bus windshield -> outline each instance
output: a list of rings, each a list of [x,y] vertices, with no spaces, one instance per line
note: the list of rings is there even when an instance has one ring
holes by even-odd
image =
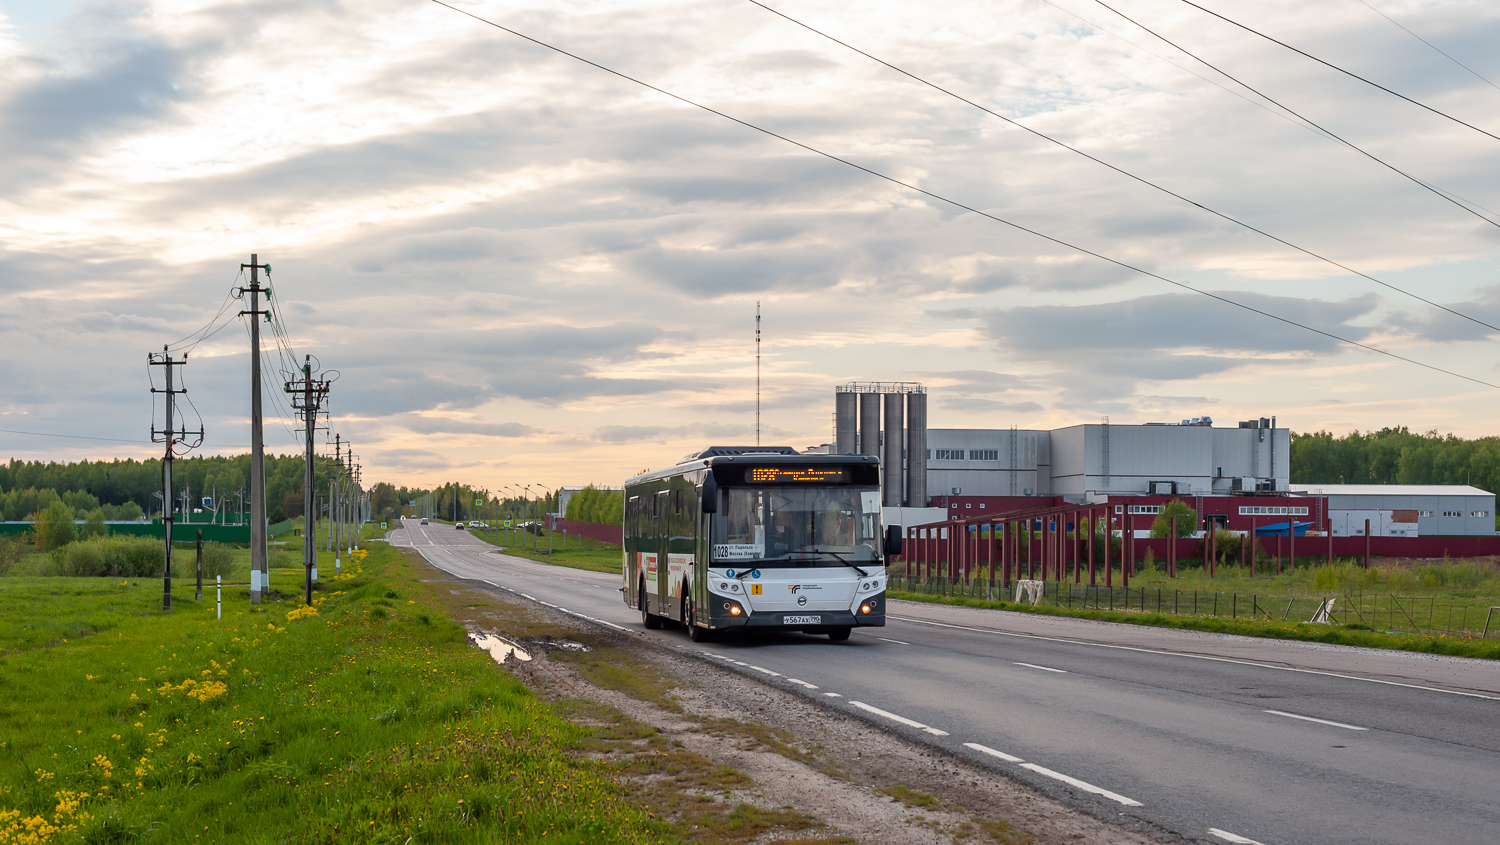
[[[786,486],[759,486],[752,488],[729,488],[723,492],[724,500],[714,532],[712,558],[723,561],[743,560],[790,565],[843,565],[838,558],[851,562],[876,560],[880,527],[879,496],[877,488]]]

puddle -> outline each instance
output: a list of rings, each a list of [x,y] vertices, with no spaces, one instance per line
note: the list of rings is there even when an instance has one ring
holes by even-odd
[[[512,656],[519,661],[524,662],[532,660],[530,654],[515,644],[500,637],[489,634],[478,634],[470,633],[469,638],[480,648],[487,651],[496,662],[503,665]]]

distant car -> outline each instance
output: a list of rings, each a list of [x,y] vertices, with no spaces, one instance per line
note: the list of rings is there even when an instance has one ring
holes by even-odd
[[[427,525],[430,523],[429,522],[428,518],[421,518],[420,523],[422,525]]]
[[[456,522],[454,526],[456,530],[465,530],[466,527],[464,523],[460,522]]]

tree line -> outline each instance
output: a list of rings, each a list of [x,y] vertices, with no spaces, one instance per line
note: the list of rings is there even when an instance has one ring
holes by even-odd
[[[1500,436],[1464,439],[1431,431],[1413,434],[1406,426],[1337,436],[1324,431],[1307,434],[1291,433],[1290,476],[1293,483],[1402,484],[1469,484],[1491,492],[1500,491]]]
[[[69,506],[80,520],[98,509],[106,519],[135,519],[146,514],[159,515],[161,506],[156,494],[161,493],[161,459],[119,459],[66,463],[13,460],[0,466],[0,517],[8,521],[29,520],[58,500]],[[198,456],[175,459],[173,471],[176,496],[187,490],[196,504],[206,497],[217,496],[220,508],[236,512],[242,505],[248,510],[249,454],[233,456]],[[303,515],[304,464],[302,455],[265,455],[267,516],[273,523]],[[315,491],[325,500],[333,460],[320,457],[315,463]]]

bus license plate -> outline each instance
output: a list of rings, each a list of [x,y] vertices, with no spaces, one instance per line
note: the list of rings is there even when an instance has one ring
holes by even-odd
[[[821,615],[788,615],[784,617],[784,624],[793,625],[821,625]]]

